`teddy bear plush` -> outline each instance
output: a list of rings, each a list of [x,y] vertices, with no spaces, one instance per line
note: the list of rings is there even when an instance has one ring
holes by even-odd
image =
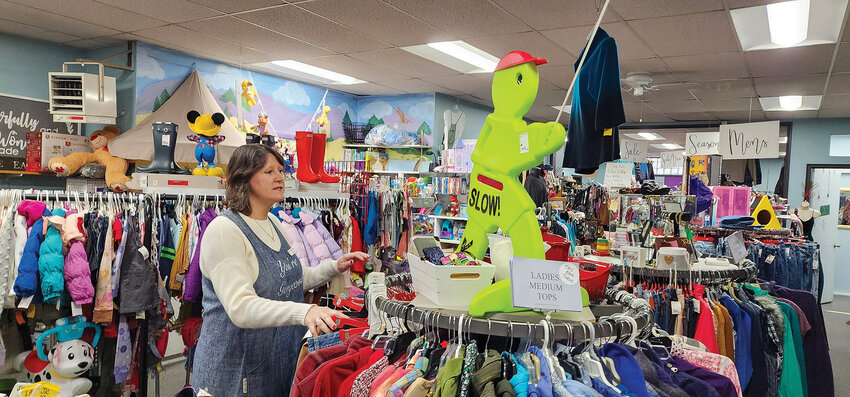
[[[108,187],[117,192],[128,191],[127,183],[130,179],[125,175],[129,164],[125,159],[113,156],[109,152],[107,146],[109,140],[118,136],[120,132],[115,126],[107,126],[102,130],[95,131],[90,137],[90,145],[93,151],[92,153],[80,152],[75,152],[63,157],[52,157],[48,163],[48,168],[60,176],[66,176],[74,174],[83,166],[90,163],[99,163],[106,167],[105,180]]]

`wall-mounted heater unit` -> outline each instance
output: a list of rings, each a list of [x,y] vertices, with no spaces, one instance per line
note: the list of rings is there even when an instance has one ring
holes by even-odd
[[[90,123],[99,124],[115,124],[117,112],[116,99],[116,81],[114,77],[104,76],[104,65],[100,63],[88,62],[65,62],[63,66],[63,72],[49,72],[49,86],[50,112],[53,116],[54,122]],[[75,72],[67,72],[68,65],[98,65],[98,74]]]

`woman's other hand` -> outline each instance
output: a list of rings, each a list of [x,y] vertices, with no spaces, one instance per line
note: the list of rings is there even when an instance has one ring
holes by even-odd
[[[308,311],[304,320],[304,325],[308,327],[313,336],[318,336],[323,333],[327,334],[331,333],[334,326],[334,318],[348,318],[348,316],[327,307],[319,306],[313,306]]]
[[[337,262],[337,268],[340,273],[347,271],[356,261],[366,261],[370,258],[369,254],[362,252],[352,252],[343,255]]]

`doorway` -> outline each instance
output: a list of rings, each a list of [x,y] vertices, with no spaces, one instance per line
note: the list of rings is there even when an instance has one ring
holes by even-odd
[[[807,168],[807,186],[812,186],[810,202],[812,208],[827,213],[816,219],[812,234],[814,240],[820,244],[821,262],[823,268],[824,282],[821,303],[833,302],[834,294],[850,295],[850,249],[850,229],[838,228],[840,215],[841,217],[840,198],[841,188],[850,188],[850,165],[817,165],[809,164]]]

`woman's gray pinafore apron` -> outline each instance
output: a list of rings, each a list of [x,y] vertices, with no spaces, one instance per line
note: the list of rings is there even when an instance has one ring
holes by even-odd
[[[296,369],[296,363],[301,347],[300,343],[307,330],[305,326],[287,326],[274,328],[244,329],[235,326],[226,313],[216,295],[212,283],[207,277],[202,277],[203,297],[203,323],[195,354],[192,383],[195,390],[203,389],[216,397],[247,396],[288,396]],[[237,224],[252,245],[259,263],[259,276],[253,285],[259,297],[280,301],[304,302],[302,269],[299,261],[277,227],[273,227],[282,246],[276,251],[271,249],[255,234],[242,217],[229,209],[220,214]]]

